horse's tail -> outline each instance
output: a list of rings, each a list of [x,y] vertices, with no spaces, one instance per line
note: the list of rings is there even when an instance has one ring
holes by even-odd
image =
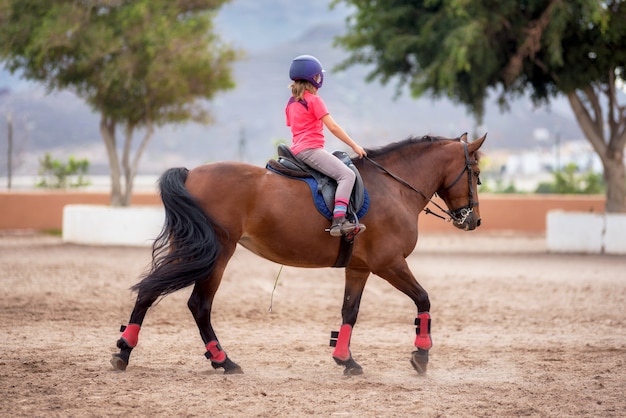
[[[161,231],[154,243],[152,253],[153,259],[151,269],[140,282],[131,288],[147,299],[154,299],[174,292],[206,279],[211,274],[220,251],[220,244],[215,232],[214,225],[193,197],[184,186],[189,171],[185,168],[170,168],[162,175],[159,181],[160,194],[165,208],[165,222]]]

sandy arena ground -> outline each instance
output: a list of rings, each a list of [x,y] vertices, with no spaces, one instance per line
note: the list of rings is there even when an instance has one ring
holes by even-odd
[[[240,249],[232,260],[215,302],[214,325],[225,351],[245,370],[243,375],[226,376],[213,370],[204,356],[204,348],[186,303],[190,288],[162,299],[148,314],[127,371],[115,372],[109,364],[122,323],[126,323],[135,300],[129,289],[150,262],[150,248],[94,247],[63,244],[59,237],[6,234],[0,236],[0,354],[0,415],[8,417],[112,417],[116,416],[235,417],[315,416],[334,417],[491,417],[520,416],[543,417],[626,417],[626,256],[547,254],[544,237],[473,233],[421,236],[417,248],[409,260],[415,275],[431,296],[434,344],[427,376],[418,376],[409,363],[414,335],[415,308],[408,298],[374,275],[366,288],[351,346],[355,360],[364,367],[364,375],[347,378],[333,361],[328,343],[330,331],[339,329],[344,270],[283,268],[274,294],[272,313],[267,311],[279,266]]]

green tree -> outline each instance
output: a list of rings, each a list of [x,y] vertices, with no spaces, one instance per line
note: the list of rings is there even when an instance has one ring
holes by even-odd
[[[66,163],[60,160],[53,159],[50,153],[45,153],[44,158],[39,160],[40,166],[38,173],[41,177],[35,186],[41,188],[64,189],[69,187],[74,188],[90,185],[90,182],[84,176],[88,173],[89,161],[86,159],[76,159],[71,155]]]
[[[42,83],[49,91],[69,89],[85,100],[101,116],[100,128],[109,161],[111,180],[111,203],[115,206],[130,206],[134,180],[141,157],[152,136],[156,126],[191,121],[210,122],[210,113],[203,105],[202,99],[211,99],[218,91],[232,88],[231,64],[237,57],[236,51],[223,44],[213,30],[212,20],[220,6],[229,0],[137,0],[133,1],[111,0],[0,0],[0,58],[11,72],[20,71],[24,78]],[[142,137],[139,143],[133,145],[133,138],[138,131]]]
[[[626,145],[626,108],[618,102],[619,85],[626,79],[626,2],[619,0],[421,0],[334,0],[356,6],[355,13],[348,18],[348,32],[336,42],[350,51],[350,55],[339,65],[339,69],[358,63],[370,64],[374,67],[367,80],[379,79],[384,84],[396,77],[399,91],[406,86],[415,97],[428,93],[436,97],[448,97],[465,106],[481,120],[485,101],[491,92],[496,92],[503,109],[511,101],[529,92],[536,104],[545,104],[561,93],[566,96],[585,135],[602,161],[606,188],[606,212],[626,212],[626,172],[624,164],[624,149]]]

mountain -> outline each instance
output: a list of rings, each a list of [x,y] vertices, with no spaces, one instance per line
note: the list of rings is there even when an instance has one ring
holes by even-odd
[[[333,116],[355,140],[365,147],[374,147],[415,135],[431,134],[455,137],[469,131],[471,136],[488,132],[488,140],[483,148],[488,153],[490,149],[520,150],[536,147],[535,132],[542,130],[553,137],[558,134],[563,142],[583,138],[568,104],[562,99],[554,100],[550,108],[533,109],[529,99],[514,102],[509,112],[501,113],[494,100],[488,103],[483,126],[478,127],[466,109],[447,100],[413,99],[405,92],[396,99],[396,85],[381,86],[377,81],[368,84],[364,81],[369,69],[361,65],[339,73],[331,69],[346,56],[346,52],[333,46],[333,39],[345,31],[345,20],[351,11],[345,7],[328,10],[329,1],[297,2],[290,0],[236,0],[222,8],[216,19],[216,25],[223,39],[246,52],[245,57],[233,66],[237,88],[219,95],[208,106],[216,122],[209,126],[193,124],[163,127],[157,131],[141,162],[140,173],[157,173],[173,165],[193,166],[209,161],[237,159],[261,165],[274,155],[277,140],[289,142],[290,134],[285,124],[284,107],[289,97],[288,68],[293,57],[302,54],[316,55],[327,69],[324,86],[320,92]],[[93,174],[108,172],[108,166],[98,127],[100,117],[69,91],[47,95],[41,87],[10,75],[0,71],[0,115],[13,114],[17,174],[35,174],[41,157],[48,150],[57,158],[71,156],[90,159]],[[346,148],[329,134],[328,148]],[[0,169],[5,173],[6,153],[0,152]],[[6,119],[0,116],[0,133],[6,133]],[[5,150],[5,136],[0,134],[0,150]]]

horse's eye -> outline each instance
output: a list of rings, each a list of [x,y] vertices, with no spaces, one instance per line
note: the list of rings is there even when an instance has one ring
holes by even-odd
[[[476,175],[477,179],[477,185],[481,185],[482,184],[480,179],[479,174]]]

